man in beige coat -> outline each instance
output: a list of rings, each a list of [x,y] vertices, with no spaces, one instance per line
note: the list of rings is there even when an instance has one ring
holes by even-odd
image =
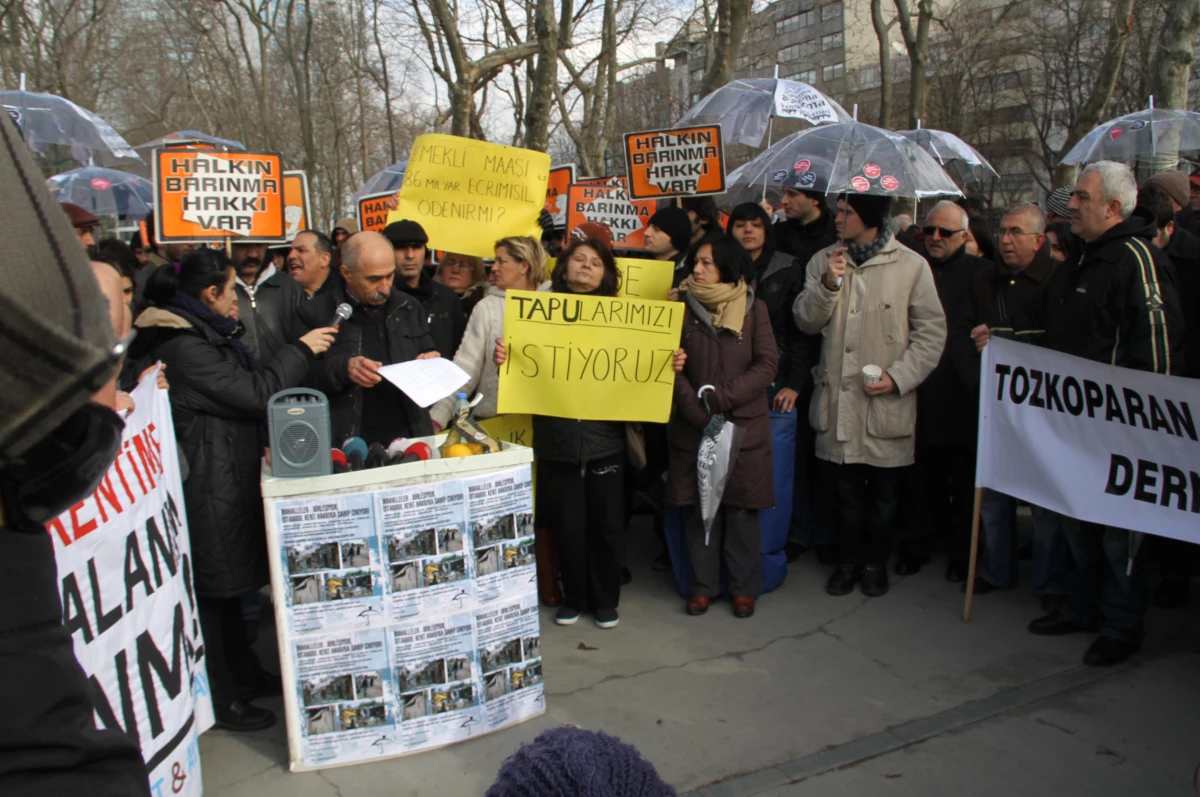
[[[815,254],[807,265],[804,289],[793,305],[793,315],[801,332],[823,335],[820,362],[814,370],[815,387],[808,418],[816,433],[816,456],[835,464],[841,559],[825,588],[832,595],[847,595],[860,580],[864,595],[879,596],[888,592],[886,564],[891,552],[892,526],[899,503],[900,468],[914,463],[917,388],[937,366],[946,341],[946,321],[930,268],[924,259],[895,240],[889,214],[891,198],[856,194],[839,198],[836,223],[840,242]]]

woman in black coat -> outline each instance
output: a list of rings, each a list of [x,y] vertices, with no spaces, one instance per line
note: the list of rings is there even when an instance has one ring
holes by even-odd
[[[280,692],[280,679],[263,670],[251,647],[242,613],[242,597],[269,582],[259,464],[265,437],[263,426],[269,397],[280,390],[300,385],[314,356],[328,349],[335,330],[314,329],[295,343],[283,346],[269,363],[261,367],[245,344],[237,339],[235,272],[222,252],[201,248],[186,255],[178,265],[163,265],[149,278],[144,295],[150,306],[135,321],[138,332],[129,356],[142,363],[163,362],[171,376],[169,393],[177,441],[187,467],[183,487],[192,553],[192,565],[217,726],[232,730],[257,730],[272,725],[275,715],[247,702],[251,697]]]

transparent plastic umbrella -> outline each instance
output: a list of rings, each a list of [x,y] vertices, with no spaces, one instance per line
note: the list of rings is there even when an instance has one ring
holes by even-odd
[[[937,160],[951,178],[961,187],[971,183],[982,183],[991,179],[998,179],[999,175],[987,160],[976,150],[956,135],[945,131],[920,127],[920,120],[918,120],[918,128],[914,130],[902,130],[895,133],[912,140]]]
[[[1127,163],[1151,161],[1164,156],[1177,158],[1179,153],[1200,151],[1200,113],[1174,109],[1154,108],[1151,97],[1151,107],[1105,122],[1084,136],[1062,159],[1062,165],[1084,164],[1104,160],[1111,160]]]
[[[815,127],[790,134],[727,176],[727,197],[730,202],[757,201],[766,188],[793,188],[830,194],[857,193],[922,198],[949,195],[962,196],[960,190],[933,157],[909,138],[863,123],[852,121]]]
[[[72,157],[86,164],[93,162],[108,166],[141,162],[141,157],[110,124],[94,113],[64,98],[55,95],[17,90],[0,91],[0,104],[18,126],[27,145],[35,152],[45,153],[52,144],[70,148]]]
[[[46,183],[53,197],[60,203],[69,202],[88,210],[98,217],[113,217],[137,220],[144,219],[153,208],[153,193],[150,181],[126,172],[98,167],[82,167],[48,178]]]
[[[401,187],[408,160],[404,160],[393,164],[378,172],[371,177],[355,192],[354,197],[355,202],[362,197],[372,194],[397,191]]]
[[[162,147],[168,143],[180,141],[200,141],[226,150],[243,151],[247,149],[241,141],[223,138],[188,129],[176,131],[154,140],[137,146],[136,150],[148,151]]]
[[[740,143],[753,147],[760,147],[774,117],[805,119],[814,125],[847,121],[851,118],[841,105],[806,83],[776,78],[749,78],[734,80],[703,98],[676,123],[675,127],[711,124],[721,124],[723,141]]]

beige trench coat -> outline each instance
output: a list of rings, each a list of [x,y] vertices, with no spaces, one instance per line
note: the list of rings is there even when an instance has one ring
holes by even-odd
[[[813,371],[815,387],[809,411],[809,422],[816,432],[816,456],[838,464],[864,464],[880,467],[900,467],[914,463],[917,402],[916,389],[938,365],[946,340],[946,321],[930,268],[924,259],[892,238],[877,255],[860,266],[849,265],[841,289],[831,291],[822,284],[833,245],[815,254],[807,265],[804,289],[793,304],[793,314],[800,331],[822,335],[821,359]],[[862,390],[861,368],[869,363],[882,367],[891,377],[900,392],[872,398]]]

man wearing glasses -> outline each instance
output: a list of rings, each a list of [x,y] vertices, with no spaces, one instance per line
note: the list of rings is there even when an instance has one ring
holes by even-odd
[[[952,332],[950,352],[963,380],[973,388],[973,407],[977,407],[980,369],[980,349],[991,335],[1040,344],[1042,333],[1041,311],[1047,286],[1057,266],[1045,239],[1046,214],[1035,204],[1020,203],[1005,210],[997,236],[1001,262],[975,275],[959,325]],[[1014,498],[985,488],[981,505],[981,517],[985,530],[985,552],[976,576],[975,594],[1016,586],[1018,569]],[[1066,587],[1067,552],[1057,515],[1033,506],[1034,545],[1033,562],[1034,587],[1047,613],[1056,611],[1062,603]]]
[[[907,471],[902,516],[910,534],[900,545],[894,572],[902,575],[915,573],[929,560],[934,537],[944,540],[948,554],[946,579],[957,583],[966,579],[973,494],[977,410],[969,391],[953,367],[950,356],[943,352],[940,362],[929,378],[918,387],[915,466]],[[975,274],[986,267],[987,261],[966,252],[968,217],[966,210],[949,200],[935,204],[922,228],[926,258],[931,268],[948,329],[953,330]]]

